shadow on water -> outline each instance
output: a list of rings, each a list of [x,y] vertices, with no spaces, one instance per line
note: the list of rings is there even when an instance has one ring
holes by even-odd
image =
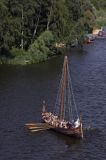
[[[52,134],[58,139],[61,141],[69,148],[72,146],[79,146],[82,140],[82,139],[77,138],[68,136],[66,135],[60,134],[62,133],[57,133],[54,131],[50,131],[51,133]]]
[[[52,135],[53,134],[54,135],[59,139],[65,142],[65,144],[69,146],[69,147],[73,145],[79,145],[83,142],[82,141],[84,142],[92,140],[95,138],[100,137],[102,136],[102,132],[101,129],[97,128],[85,128],[84,131],[84,138],[83,139],[81,138],[77,138],[65,135],[60,133],[56,133],[55,131],[50,131]]]
[[[83,139],[79,138],[77,138],[69,136],[59,133],[56,132],[52,130],[47,130],[41,131],[34,133],[32,133],[26,129],[25,130],[26,135],[27,135],[33,138],[38,136],[38,137],[46,135],[44,134],[51,136],[55,136],[53,137],[59,141],[63,142],[63,144],[67,146],[67,148],[73,147],[74,146],[81,147],[82,144],[85,144],[95,140],[95,142],[98,138],[99,140],[99,137],[102,137],[102,133],[101,129],[97,128],[85,128],[84,131],[84,137]]]
[[[60,133],[58,133],[52,130],[48,130],[47,132],[47,130],[34,133],[29,132],[31,131],[26,130],[26,134],[31,137],[42,136],[40,135],[45,136],[45,134],[49,136],[48,137],[50,136],[53,137],[58,141],[60,141],[65,145],[70,148],[71,146],[75,146],[76,144],[76,146],[80,145],[80,144],[82,141],[82,139],[68,136]]]

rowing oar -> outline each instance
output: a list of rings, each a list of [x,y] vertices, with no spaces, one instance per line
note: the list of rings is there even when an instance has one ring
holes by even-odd
[[[24,125],[28,128],[33,127],[46,127],[51,126],[45,123],[28,123]]]
[[[37,126],[40,125],[38,126],[47,125],[45,123],[26,123],[25,126]]]
[[[28,129],[42,129],[46,127],[42,127],[38,126],[40,127],[34,126],[30,126],[32,127],[28,127]]]
[[[26,129],[28,129],[32,132],[36,132],[46,130],[53,128],[54,128],[54,127],[48,124],[44,123],[28,123],[24,125],[28,128]]]
[[[35,129],[29,130],[32,132],[36,132],[46,130],[51,128],[42,128],[40,129]]]
[[[48,126],[41,127],[37,127],[33,126],[28,128],[30,130],[43,129],[49,129],[54,127],[50,126],[46,127]]]

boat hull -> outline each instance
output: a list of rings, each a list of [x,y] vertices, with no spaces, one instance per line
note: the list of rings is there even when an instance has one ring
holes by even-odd
[[[69,129],[59,128],[52,128],[54,129],[51,129],[55,131],[63,134],[66,135],[79,138],[82,138],[81,129],[80,127],[76,128],[72,128],[74,129],[70,128]]]
[[[73,137],[79,138],[83,138],[83,134],[82,123],[79,127],[75,128],[65,128],[55,127],[52,125],[44,121],[43,120],[44,123],[52,127],[50,129],[59,133]]]

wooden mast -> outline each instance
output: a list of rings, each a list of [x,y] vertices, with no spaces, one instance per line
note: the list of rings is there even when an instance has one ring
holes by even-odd
[[[67,78],[67,70],[68,66],[67,68],[68,63],[68,59],[66,55],[64,59],[63,70],[63,78],[62,76],[63,79],[62,80],[60,94],[61,102],[60,106],[61,104],[60,115],[60,119],[63,119],[64,117],[64,109],[65,95],[65,90]]]

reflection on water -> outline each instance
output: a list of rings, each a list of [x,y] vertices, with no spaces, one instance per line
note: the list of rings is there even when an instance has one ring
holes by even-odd
[[[62,141],[63,141],[63,142],[66,146],[66,147],[70,148],[72,146],[77,146],[78,148],[78,144],[80,147],[80,143],[83,141],[80,139],[76,139],[75,137],[71,137],[64,135],[63,135],[59,133],[57,133],[53,131],[51,131],[53,135],[54,134],[56,137],[57,138]]]

